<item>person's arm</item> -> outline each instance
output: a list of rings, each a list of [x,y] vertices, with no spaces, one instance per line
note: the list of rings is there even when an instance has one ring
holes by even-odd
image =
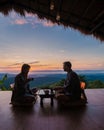
[[[67,74],[67,75],[64,86],[65,91],[71,91],[71,74]]]
[[[16,82],[18,86],[24,86],[25,88],[25,85],[29,82],[33,80],[33,78],[29,78],[25,80],[22,76],[17,76],[15,80],[15,82]]]

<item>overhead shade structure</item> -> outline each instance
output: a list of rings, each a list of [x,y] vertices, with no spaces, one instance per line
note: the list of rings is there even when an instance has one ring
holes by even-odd
[[[10,11],[14,10],[15,11],[21,15],[24,15],[25,17],[26,12],[30,13],[37,14],[40,19],[45,19],[49,20],[53,23],[55,23],[59,25],[63,25],[65,27],[70,27],[78,30],[82,33],[88,35],[92,35],[97,38],[101,41],[104,41],[104,0],[0,0],[0,13],[1,11],[4,15],[8,15]]]

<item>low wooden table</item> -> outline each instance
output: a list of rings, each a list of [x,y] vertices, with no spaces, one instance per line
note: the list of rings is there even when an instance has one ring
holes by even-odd
[[[43,99],[46,98],[50,98],[51,102],[51,106],[53,106],[53,99],[55,95],[55,94],[54,90],[50,89],[40,89],[38,93],[38,94],[40,97],[40,105],[43,106]],[[45,91],[48,91],[48,93],[45,93]]]

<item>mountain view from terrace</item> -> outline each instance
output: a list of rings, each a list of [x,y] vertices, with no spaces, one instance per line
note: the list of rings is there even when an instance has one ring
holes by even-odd
[[[32,88],[42,86],[46,86],[52,84],[53,84],[62,80],[63,79],[65,79],[66,75],[66,73],[62,71],[46,71],[48,72],[42,71],[40,71],[35,73],[29,74],[29,77],[33,77],[34,79],[34,80],[30,82],[30,87]],[[84,75],[86,80],[86,81],[90,82],[89,81],[101,80],[100,81],[104,82],[104,70],[77,70],[76,73],[77,71],[78,75]],[[14,83],[14,79],[16,75],[17,74],[12,74],[8,73],[7,75],[7,79],[5,80],[4,85],[6,88],[9,88],[11,83]],[[0,73],[0,79],[5,75],[4,73]]]
[[[6,16],[1,13],[0,14],[0,45],[1,49],[0,54],[0,80],[6,74],[7,74],[7,78],[3,84],[6,88],[9,88],[10,84],[14,82],[14,78],[19,71],[20,73],[21,67],[24,63],[31,65],[31,70],[29,70],[33,73],[29,73],[29,76],[34,78],[34,80],[30,82],[30,88],[53,84],[57,82],[58,82],[66,77],[66,73],[61,70],[63,67],[63,62],[66,61],[70,61],[72,64],[72,68],[74,71],[75,69],[78,74],[85,75],[85,77],[88,82],[93,81],[99,80],[102,82],[104,82],[104,46],[104,41],[101,41],[95,38],[91,35],[85,35],[78,31],[71,28],[66,28],[63,26],[59,26],[59,24],[55,24],[45,19],[44,20],[40,20],[37,16],[32,14],[33,13],[26,13],[25,17],[24,17],[20,15],[16,12],[12,10],[7,16]],[[98,82],[101,84],[103,83]],[[43,71],[38,71],[41,70]]]

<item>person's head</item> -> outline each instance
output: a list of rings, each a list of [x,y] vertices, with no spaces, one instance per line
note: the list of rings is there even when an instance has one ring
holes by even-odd
[[[67,61],[66,60],[63,64],[63,67],[64,71],[68,71],[67,72],[71,70],[72,65],[71,62]]]
[[[21,70],[22,73],[27,74],[28,73],[30,69],[30,65],[27,64],[23,64]]]

